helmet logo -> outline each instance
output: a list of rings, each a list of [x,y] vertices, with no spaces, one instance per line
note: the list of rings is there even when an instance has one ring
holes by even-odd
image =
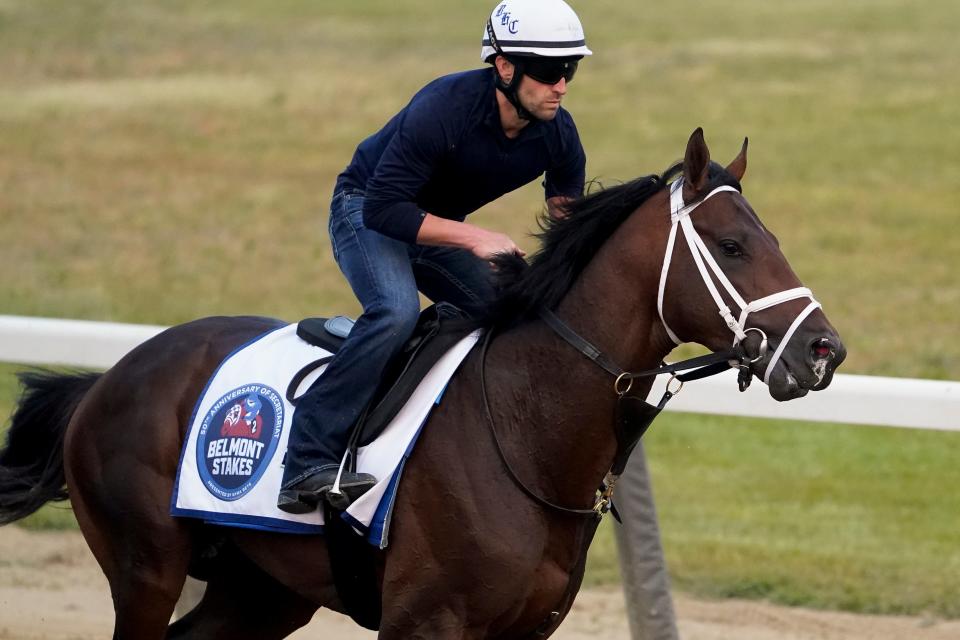
[[[510,12],[506,10],[506,3],[499,5],[494,15],[500,18],[501,24],[503,26],[507,26],[508,30],[511,34],[517,34],[518,30],[517,25],[519,20],[515,19],[511,20],[511,16]]]

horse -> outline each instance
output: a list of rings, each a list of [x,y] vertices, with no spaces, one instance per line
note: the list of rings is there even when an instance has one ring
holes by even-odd
[[[741,376],[764,378],[774,399],[789,400],[827,387],[846,353],[839,336],[741,192],[748,141],[728,167],[712,162],[701,128],[689,137],[683,160],[663,172],[599,190],[569,204],[565,216],[541,221],[540,248],[528,264],[502,259],[500,296],[481,323],[487,330],[486,344],[468,355],[432,413],[409,460],[396,501],[389,548],[376,552],[376,574],[382,600],[379,639],[506,639],[550,636],[568,611],[579,587],[593,519],[580,516],[598,504],[597,488],[608,473],[618,447],[612,426],[619,398],[628,390],[645,397],[653,379],[623,374],[656,369],[678,342],[696,342],[714,352],[741,350]],[[80,529],[108,580],[115,609],[115,639],[203,638],[280,639],[307,623],[319,607],[343,612],[345,606],[335,587],[324,537],[212,526],[168,513],[174,477],[192,410],[208,378],[228,353],[281,321],[254,317],[211,317],[172,327],[131,351],[106,373],[28,372],[0,461],[0,525],[12,522],[69,493]],[[187,616],[168,624],[188,572],[209,582],[203,600]],[[229,560],[203,567],[200,559],[212,539]],[[561,322],[568,334],[558,333],[544,312]]]

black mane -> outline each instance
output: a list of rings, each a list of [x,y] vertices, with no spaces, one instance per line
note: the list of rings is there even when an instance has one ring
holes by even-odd
[[[516,255],[503,255],[496,258],[498,296],[486,318],[480,319],[483,325],[504,328],[535,316],[540,309],[555,309],[600,247],[629,215],[656,193],[665,188],[682,170],[682,164],[677,163],[665,171],[662,176],[652,175],[590,193],[568,204],[566,216],[557,220],[543,213],[538,220],[541,231],[537,235],[542,245],[528,262]],[[739,190],[739,183],[719,165],[711,163],[709,184],[698,197],[720,184],[731,184]]]

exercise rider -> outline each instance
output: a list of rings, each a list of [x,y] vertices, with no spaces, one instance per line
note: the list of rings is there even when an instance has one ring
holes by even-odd
[[[510,236],[464,222],[467,215],[504,194],[545,175],[544,186],[548,213],[561,216],[564,201],[583,195],[585,156],[573,119],[560,105],[582,57],[590,54],[578,16],[563,0],[504,0],[493,9],[484,30],[481,58],[492,67],[446,75],[428,84],[379,131],[360,143],[348,167],[337,179],[328,223],[334,257],[364,309],[343,345],[315,385],[297,402],[277,507],[290,513],[307,513],[324,500],[342,510],[377,482],[370,474],[342,471],[337,492],[333,491],[352,426],[373,396],[383,370],[412,334],[420,311],[418,290],[434,301],[447,301],[472,314],[486,307],[493,294],[489,258],[500,252],[522,253]]]

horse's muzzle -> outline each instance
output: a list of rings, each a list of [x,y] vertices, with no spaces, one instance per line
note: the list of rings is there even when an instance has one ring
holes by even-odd
[[[816,379],[815,384],[809,388],[817,392],[829,386],[836,368],[845,360],[847,352],[845,347],[836,335],[817,338],[808,343],[807,362]]]
[[[769,391],[772,397],[780,402],[805,396],[810,391],[818,391],[826,388],[831,383],[834,372],[846,357],[846,350],[838,336],[831,331],[818,335],[794,336],[792,345],[785,349],[781,358],[775,365],[768,382]],[[764,371],[769,363],[769,357],[756,364],[758,371]]]

